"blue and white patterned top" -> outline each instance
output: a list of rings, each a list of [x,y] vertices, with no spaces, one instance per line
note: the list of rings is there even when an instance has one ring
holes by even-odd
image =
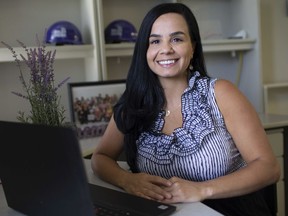
[[[218,107],[215,99],[214,86],[217,79],[201,78],[198,72],[189,80],[189,86],[182,95],[182,106],[183,124],[181,128],[176,128],[172,134],[168,135],[161,132],[164,125],[164,121],[165,111],[160,112],[151,130],[142,133],[139,137],[136,143],[138,152],[136,161],[139,171],[168,178],[175,176],[188,180],[199,181],[203,181],[219,177],[235,171],[246,165],[226,127],[223,117]]]

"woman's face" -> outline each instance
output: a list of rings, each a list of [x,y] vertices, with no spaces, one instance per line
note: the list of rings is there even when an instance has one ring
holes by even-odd
[[[157,18],[153,24],[149,38],[149,46],[146,55],[147,61],[149,66],[153,72],[159,76],[159,78],[163,77],[176,77],[185,74],[185,76],[191,60],[193,56],[193,46],[191,41],[187,24],[184,18],[180,15],[176,13],[167,13]]]

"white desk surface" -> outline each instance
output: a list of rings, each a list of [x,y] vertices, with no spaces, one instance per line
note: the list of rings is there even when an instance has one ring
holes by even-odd
[[[220,216],[221,214],[217,212],[200,202],[195,202],[197,203],[191,203],[177,204],[177,208],[176,212],[171,215],[175,216],[189,216],[193,215],[206,216]],[[88,182],[99,185],[117,190],[122,190],[118,188],[101,180],[96,176],[93,173],[90,164],[90,160],[84,159],[84,162],[86,170],[88,181]],[[8,207],[6,201],[3,189],[1,184],[0,189],[0,215],[3,216],[22,216],[24,215]],[[126,163],[124,162],[119,162],[120,166],[125,167],[123,168],[127,167]]]

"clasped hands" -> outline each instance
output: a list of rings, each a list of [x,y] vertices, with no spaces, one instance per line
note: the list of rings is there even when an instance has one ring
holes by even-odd
[[[153,200],[159,201],[165,203],[195,202],[203,200],[203,195],[202,197],[200,183],[182,179],[177,177],[173,177],[169,179],[167,179],[157,176],[151,175],[144,173],[130,173],[123,188],[126,192],[142,197]]]

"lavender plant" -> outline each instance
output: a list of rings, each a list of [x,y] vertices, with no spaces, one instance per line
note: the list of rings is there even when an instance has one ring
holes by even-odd
[[[53,65],[55,60],[56,50],[52,51],[46,51],[46,47],[44,42],[41,43],[37,38],[37,48],[29,48],[22,42],[18,40],[17,41],[24,50],[27,56],[26,57],[20,54],[21,60],[19,59],[17,54],[13,47],[2,41],[1,43],[9,49],[12,54],[20,73],[19,78],[23,86],[25,94],[13,91],[12,93],[29,101],[31,108],[30,114],[26,115],[24,111],[19,111],[17,118],[20,122],[28,123],[43,124],[54,126],[60,126],[65,124],[65,111],[64,107],[60,105],[60,97],[57,93],[57,91],[69,78],[69,77],[60,82],[58,85],[55,85],[54,74],[54,69]],[[27,81],[25,80],[22,68],[21,59],[25,65],[30,69],[30,79]]]

